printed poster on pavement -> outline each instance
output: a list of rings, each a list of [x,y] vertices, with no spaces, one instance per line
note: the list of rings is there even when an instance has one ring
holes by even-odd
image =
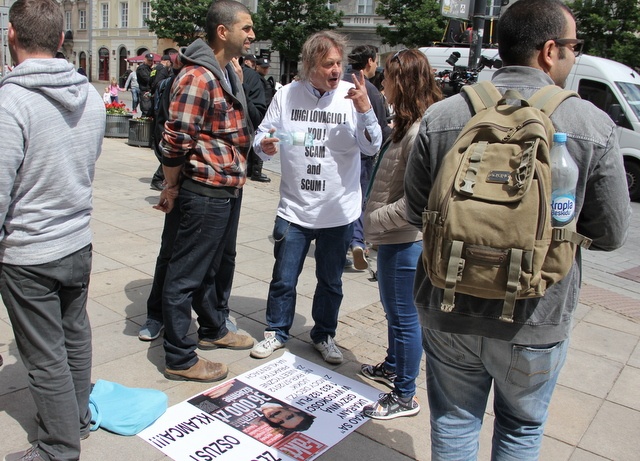
[[[326,451],[368,420],[362,413],[362,408],[378,399],[379,390],[287,352],[282,356],[221,384],[215,386],[172,407],[152,425],[137,435],[176,461],[303,461],[312,460]]]

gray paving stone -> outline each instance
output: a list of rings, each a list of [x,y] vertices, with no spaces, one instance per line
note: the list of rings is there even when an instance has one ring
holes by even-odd
[[[605,401],[578,446],[586,450],[608,459],[619,461],[637,461],[640,450],[640,437],[638,437],[638,428],[640,428],[640,412],[631,409],[617,404]]]
[[[611,359],[625,364],[633,351],[638,341],[638,337],[633,335],[583,321],[574,328],[571,344],[572,348],[588,352],[598,356]]]
[[[558,384],[601,398],[606,398],[624,365],[624,364],[579,350],[571,349],[568,355],[567,360],[558,380]]]
[[[608,396],[608,400],[628,407],[632,409],[640,411],[640,368],[629,367],[625,367],[622,371],[613,388]]]
[[[571,389],[561,385],[557,385],[549,410],[549,417],[545,429],[545,434],[549,437],[565,443],[571,446],[575,446],[578,444],[594,418],[601,405],[601,399],[585,393]],[[546,459],[557,459],[555,458],[543,458]]]
[[[590,452],[580,449],[576,449],[569,460],[570,461],[607,461],[607,459]]]
[[[636,347],[630,358],[628,362],[628,365],[633,366],[637,368],[640,368],[640,342]]]

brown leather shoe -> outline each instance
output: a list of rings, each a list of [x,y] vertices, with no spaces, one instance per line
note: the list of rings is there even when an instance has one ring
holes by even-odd
[[[198,342],[198,348],[204,350],[211,350],[219,348],[224,348],[232,350],[244,350],[251,349],[254,344],[254,340],[250,336],[237,334],[230,331],[222,338],[217,340],[199,339]]]
[[[183,370],[173,370],[165,367],[164,377],[171,380],[184,381],[207,382],[215,382],[226,378],[228,373],[228,367],[224,364],[210,361],[202,357],[198,357],[198,362],[190,368]]]

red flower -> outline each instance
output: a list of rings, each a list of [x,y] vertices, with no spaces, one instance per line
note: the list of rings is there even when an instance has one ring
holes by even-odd
[[[126,107],[125,103],[121,103],[113,102],[109,104],[105,104],[105,106],[107,114],[116,115],[125,115],[129,113],[129,111]]]

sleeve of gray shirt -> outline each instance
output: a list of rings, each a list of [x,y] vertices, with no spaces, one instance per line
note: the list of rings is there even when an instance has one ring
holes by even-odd
[[[630,222],[631,209],[627,184],[622,155],[619,148],[615,125],[611,130],[604,152],[600,157],[594,159],[592,168],[588,175],[584,189],[584,198],[577,224],[577,231],[582,234],[592,239],[591,250],[612,251],[622,246],[626,240]]]

